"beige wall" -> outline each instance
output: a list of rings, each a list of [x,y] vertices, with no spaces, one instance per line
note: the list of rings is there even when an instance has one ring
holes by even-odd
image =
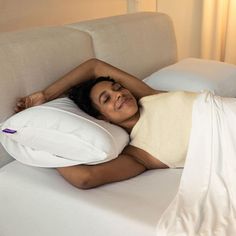
[[[156,0],[139,0],[139,11],[156,11]]]
[[[171,16],[174,23],[177,39],[178,51],[179,59],[190,57],[200,57],[201,26],[202,8],[202,0],[180,0],[176,1],[172,0],[158,0],[158,11],[166,13]]]
[[[129,13],[140,11],[156,11],[156,0],[127,0],[127,8],[129,9],[127,9]]]
[[[85,20],[109,16],[123,14],[127,13],[128,0],[39,0],[0,0],[0,32],[8,31],[21,30],[23,29],[41,26],[49,26],[70,23]],[[155,0],[129,0],[138,5],[136,10],[143,11],[150,11],[155,10]]]
[[[56,25],[74,22],[84,20],[108,16],[114,15],[121,14],[126,12],[126,0],[39,0],[0,0],[0,32],[7,31],[18,30],[28,28],[40,26],[51,25]]]
[[[156,11],[156,0],[39,0],[0,0],[0,32],[8,31],[21,30],[34,27],[43,26],[48,26],[64,24],[85,20],[109,16],[123,14],[135,11]],[[179,59],[192,56],[193,57],[200,57],[200,37],[201,15],[201,4],[202,0],[180,0],[176,1],[172,0],[158,0],[158,11],[167,13],[173,20],[177,37]],[[133,9],[127,9],[129,5]]]

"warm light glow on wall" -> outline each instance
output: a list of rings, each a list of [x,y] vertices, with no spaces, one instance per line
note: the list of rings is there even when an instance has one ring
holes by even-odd
[[[127,0],[127,13],[132,13],[140,11],[157,11],[157,4],[158,0]]]
[[[203,58],[224,61],[234,63],[236,63],[235,39],[236,35],[235,33],[236,23],[235,10],[236,12],[236,0],[205,0],[203,6],[202,34],[201,43],[201,55]]]
[[[139,8],[139,0],[127,0],[127,12],[130,13],[137,12]]]
[[[235,32],[236,26],[236,13],[235,15],[236,9],[236,0],[231,0],[229,6],[229,17],[227,26],[227,30],[225,46],[225,61],[231,63],[236,64],[236,40],[235,42],[236,34],[236,30]]]

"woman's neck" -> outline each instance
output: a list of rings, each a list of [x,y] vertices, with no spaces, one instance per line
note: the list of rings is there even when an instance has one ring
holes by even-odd
[[[133,128],[138,121],[140,117],[140,111],[138,110],[134,115],[127,120],[123,122],[121,122],[123,123],[119,125],[123,128],[130,134]]]

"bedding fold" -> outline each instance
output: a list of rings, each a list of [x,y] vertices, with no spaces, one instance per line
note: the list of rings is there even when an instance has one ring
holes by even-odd
[[[157,236],[209,236],[231,236],[236,235],[236,186],[235,182],[236,176],[236,98],[224,98],[213,95],[209,91],[199,95],[193,106],[192,127],[187,157],[178,192],[174,199],[160,219],[157,226]]]

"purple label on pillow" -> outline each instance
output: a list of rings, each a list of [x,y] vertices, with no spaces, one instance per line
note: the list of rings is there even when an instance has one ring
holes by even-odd
[[[9,134],[13,134],[17,132],[16,130],[5,128],[7,129],[2,130],[2,132],[9,133]]]

